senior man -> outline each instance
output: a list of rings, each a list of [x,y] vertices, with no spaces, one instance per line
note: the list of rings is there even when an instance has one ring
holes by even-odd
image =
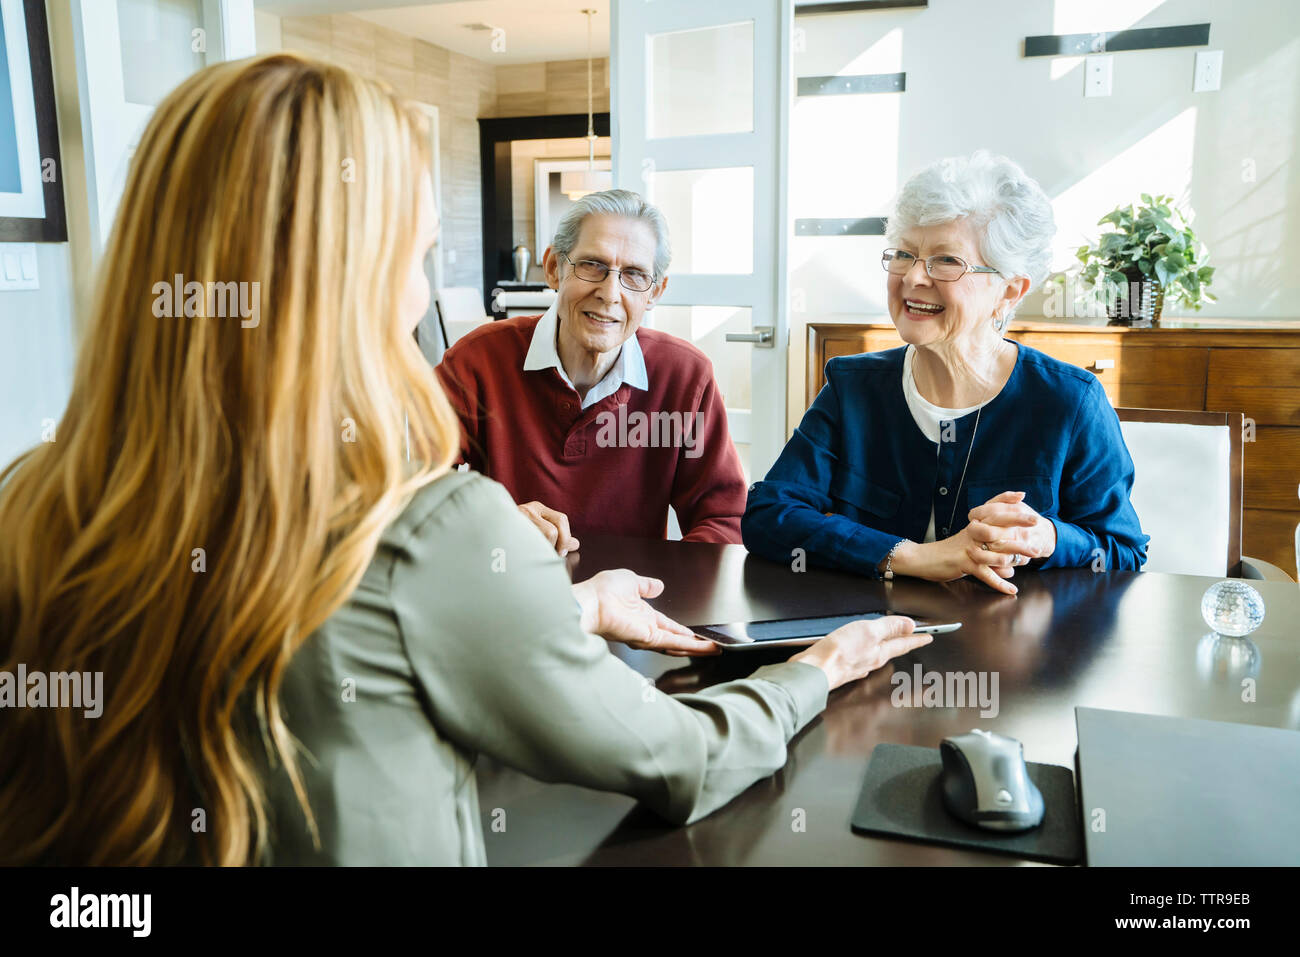
[[[448,350],[436,371],[463,425],[462,458],[474,469],[503,484],[521,509],[563,555],[577,548],[584,533],[607,533],[652,538],[665,538],[669,505],[675,510],[685,541],[738,543],[747,490],[739,460],[728,431],[724,404],[707,357],[691,344],[663,332],[641,328],[642,319],[664,292],[670,253],[667,227],[661,212],[632,191],[612,189],[583,196],[563,217],[542,260],[548,285],[557,290],[556,300],[545,314],[490,323],[470,332]]]

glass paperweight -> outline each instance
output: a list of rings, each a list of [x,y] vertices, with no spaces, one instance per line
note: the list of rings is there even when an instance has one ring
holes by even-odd
[[[1250,634],[1259,627],[1265,616],[1265,603],[1257,590],[1241,580],[1225,580],[1216,583],[1208,588],[1201,601],[1201,612],[1205,621],[1217,634],[1232,637],[1242,637]]]

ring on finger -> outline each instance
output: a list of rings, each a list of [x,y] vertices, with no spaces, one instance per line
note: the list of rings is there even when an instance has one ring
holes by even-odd
[[[981,542],[981,548],[984,550],[991,550],[989,546],[989,543],[985,542]]]

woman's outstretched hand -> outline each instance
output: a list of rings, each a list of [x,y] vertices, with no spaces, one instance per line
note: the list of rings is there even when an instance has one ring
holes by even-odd
[[[819,667],[825,672],[830,690],[863,677],[895,658],[930,643],[934,638],[928,634],[914,634],[914,620],[901,616],[886,616],[878,619],[853,621],[835,630],[790,659]]]
[[[588,580],[572,585],[572,591],[582,609],[582,626],[585,631],[637,648],[651,650],[677,656],[720,654],[722,649],[713,642],[696,636],[693,632],[650,606],[644,599],[656,597],[663,592],[664,584],[661,580],[638,575],[629,569],[617,569],[600,572]]]

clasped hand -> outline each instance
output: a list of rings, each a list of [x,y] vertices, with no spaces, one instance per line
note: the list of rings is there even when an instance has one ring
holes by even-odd
[[[1019,591],[1008,579],[1013,577],[1015,568],[1034,559],[1048,558],[1054,551],[1056,543],[1055,525],[1023,502],[1025,492],[1007,491],[968,512],[969,524],[953,536],[933,543],[905,543],[896,551],[893,568],[896,572],[935,581],[950,581],[969,575],[1005,594],[1014,595]]]

